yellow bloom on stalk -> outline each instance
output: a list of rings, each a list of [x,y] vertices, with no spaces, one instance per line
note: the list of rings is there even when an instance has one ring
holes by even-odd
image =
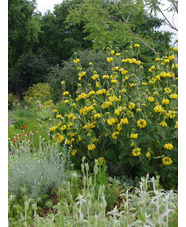
[[[63,92],[63,94],[64,96],[70,94],[68,93],[70,92],[67,91]]]
[[[143,128],[145,128],[147,124],[146,120],[142,119],[139,119],[137,122],[138,127]]]
[[[98,74],[94,74],[92,77],[93,80],[95,80],[100,77],[99,76]]]
[[[57,143],[62,143],[64,139],[64,136],[63,135],[59,135],[58,140],[57,138]]]
[[[89,66],[92,66],[94,64],[91,62],[89,62]]]
[[[176,57],[172,55],[172,56],[167,57],[170,59],[168,60],[174,60],[175,58]]]
[[[113,49],[111,52],[111,55],[115,54],[115,51]]]
[[[174,119],[172,118],[176,117],[176,112],[171,110],[169,110],[167,114],[165,115],[171,119]]]
[[[103,79],[109,79],[109,75],[103,75]]]
[[[62,132],[63,131],[68,127],[65,125],[63,125],[61,128]]]
[[[148,159],[151,155],[151,153],[149,152],[148,153],[147,151],[146,156]]]
[[[168,150],[172,150],[174,148],[172,144],[170,143],[168,143],[164,145],[164,148]]]
[[[134,148],[132,151],[132,155],[137,157],[137,156],[141,155],[141,151],[140,153],[141,149],[142,148],[136,147],[138,148]]]
[[[61,118],[61,115],[56,115],[56,118]]]
[[[69,100],[65,100],[64,102],[65,104],[69,103]]]
[[[77,149],[73,149],[71,153],[74,157],[75,156],[77,152]]]
[[[170,100],[168,99],[163,99],[162,102],[162,104],[168,105],[170,102]]]
[[[78,74],[81,79],[86,73],[87,72],[83,71]]]
[[[164,110],[162,106],[161,105],[157,105],[154,109],[154,110],[156,113],[160,113]]]
[[[114,54],[117,56],[118,56],[122,55],[119,53]]]
[[[94,137],[93,140],[93,142],[97,143],[99,140],[98,138]]]
[[[119,131],[118,133],[117,131],[112,134],[113,139],[117,140],[117,135],[119,135]]]
[[[135,139],[138,138],[138,134],[136,132],[135,134],[131,134],[130,137],[131,138]]]
[[[117,118],[110,118],[108,119],[107,120],[107,124],[110,125],[111,125],[118,122]]]
[[[174,47],[174,49],[173,47],[174,51],[178,52],[178,47]]]
[[[61,85],[65,85],[65,81],[61,81]]]
[[[73,123],[69,123],[68,126],[68,127],[72,127],[73,125]]]
[[[165,127],[167,127],[167,123],[164,121],[163,120],[160,124],[160,126]]]
[[[126,118],[122,118],[124,119],[120,119],[120,124],[128,124],[128,119]]]
[[[109,63],[113,61],[113,58],[111,57],[107,57],[107,62],[109,62]]]
[[[173,91],[168,87],[167,87],[163,89],[165,90],[163,91],[170,93]]]
[[[55,126],[48,129],[51,131],[55,131],[58,127],[59,126]]]
[[[53,112],[56,113],[59,111],[55,109],[54,108]]]
[[[99,157],[97,161],[97,165],[100,166],[102,166],[104,161],[104,157]]]
[[[75,140],[78,142],[82,141],[82,139],[80,135],[78,135],[78,139]]]
[[[131,144],[131,147],[134,147],[135,145],[135,143],[133,141]]]
[[[134,47],[140,47],[140,45],[139,44],[135,44]]]
[[[110,135],[108,133],[104,133],[104,136],[107,137]]]
[[[130,102],[129,106],[128,106],[131,110],[135,108],[135,104],[131,102]]]
[[[178,129],[178,120],[175,125],[175,129]]]
[[[94,115],[95,120],[97,118],[101,118],[101,114],[99,113],[98,113]]]
[[[111,83],[115,84],[118,83],[118,80],[114,79],[110,81],[112,82]]]
[[[79,61],[80,63],[80,58],[79,60],[78,58],[74,60],[74,62],[76,65]]]
[[[93,144],[89,144],[88,146],[88,150],[90,150],[90,151],[95,149],[97,147]]]
[[[150,96],[148,99],[149,102],[154,102],[155,100],[153,96]]]
[[[162,161],[164,165],[169,165],[173,163],[171,162],[173,162],[171,158],[165,157],[162,159]]]
[[[61,120],[58,124],[58,126],[61,126],[62,124]]]
[[[115,115],[118,115],[119,117],[119,113],[120,113],[116,108],[115,111]]]
[[[170,97],[172,99],[177,99],[178,97],[178,95],[176,94],[171,94]]]
[[[161,58],[157,58],[154,60],[159,61],[161,60]]]

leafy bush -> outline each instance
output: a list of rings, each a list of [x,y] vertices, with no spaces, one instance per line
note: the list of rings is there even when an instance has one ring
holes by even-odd
[[[77,92],[78,96],[75,101],[71,99],[69,92],[64,90],[63,95],[65,104],[71,109],[71,113],[62,115],[56,109],[56,118],[60,120],[60,124],[50,128],[51,131],[58,142],[68,144],[72,149],[72,153],[75,157],[76,162],[85,156],[93,160],[96,158],[103,157],[107,160],[113,163],[119,162],[126,166],[124,174],[132,178],[144,176],[148,173],[159,175],[165,187],[173,188],[177,187],[177,162],[178,146],[177,142],[178,126],[178,119],[177,94],[178,88],[177,83],[178,76],[177,65],[174,60],[177,55],[177,48],[171,48],[168,56],[160,58],[156,58],[149,70],[149,76],[143,74],[143,67],[141,61],[135,58],[128,53],[131,57],[126,58],[113,50],[109,50],[109,55],[105,59],[111,68],[112,74],[100,75],[94,70],[94,64],[90,64],[89,70],[93,73],[90,78],[82,66],[79,58],[74,59],[75,67],[83,69],[78,74],[79,83]],[[132,53],[138,56],[139,50],[139,44],[135,44]]]
[[[86,51],[78,51],[75,55],[76,58],[78,56],[81,60],[81,65],[80,67],[75,65],[72,57],[70,60],[66,61],[63,62],[63,68],[58,65],[51,67],[48,76],[48,83],[50,84],[52,91],[53,98],[56,103],[58,101],[62,99],[61,95],[62,89],[60,85],[61,85],[61,81],[65,81],[67,90],[69,91],[72,96],[72,97],[76,97],[76,93],[78,81],[78,79],[76,75],[77,70],[81,71],[81,67],[82,68],[87,71],[86,72],[90,81],[91,79],[92,71],[89,66],[89,62],[92,62],[94,65],[94,70],[95,70],[100,74],[110,73],[111,72],[109,67],[108,66],[105,61],[106,55],[105,53],[101,52],[101,51],[97,53],[93,53],[89,50],[84,50]]]
[[[65,147],[61,150],[57,144],[53,144],[51,145],[47,145],[42,149],[41,147],[38,153],[30,153],[28,148],[24,153],[15,154],[9,157],[9,180],[8,178],[9,193],[13,193],[11,194],[18,196],[23,189],[25,194],[37,201],[41,201],[42,197],[49,197],[54,191],[58,189],[64,179],[68,177],[66,173],[69,167],[68,151]]]

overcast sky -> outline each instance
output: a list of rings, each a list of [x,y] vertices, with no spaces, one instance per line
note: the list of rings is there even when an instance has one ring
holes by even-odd
[[[53,12],[54,6],[55,4],[59,4],[63,1],[61,0],[37,0],[37,10],[39,11],[44,15],[45,11],[46,13],[48,9],[49,10],[52,12]],[[172,20],[173,21],[176,27],[177,29],[178,27],[178,17],[176,13],[175,14],[173,18],[173,13],[167,13],[165,12],[166,17],[167,17],[172,24]],[[173,32],[176,34],[173,37],[171,44],[173,45],[176,39],[178,39],[178,35],[176,31],[175,33],[174,30],[170,29],[171,28],[167,25],[161,27],[161,30],[167,30],[171,32]],[[165,0],[161,0],[162,3],[166,5],[164,7],[163,9],[169,6],[167,3],[169,1]],[[161,14],[157,15],[161,18],[163,18],[163,16]]]

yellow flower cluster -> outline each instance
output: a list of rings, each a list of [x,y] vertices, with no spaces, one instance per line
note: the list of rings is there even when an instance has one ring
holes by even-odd
[[[176,118],[176,112],[171,110],[170,109],[166,115],[168,118],[173,119],[175,116]]]
[[[130,103],[128,107],[131,109],[129,110],[131,110],[135,108],[135,104],[131,102]]]
[[[170,100],[168,99],[163,99],[162,102],[162,104],[168,105],[170,102]]]
[[[106,93],[106,89],[102,89],[97,91],[96,90],[96,95],[106,94],[104,93]]]
[[[99,75],[98,74],[94,74],[92,77],[93,80],[95,80],[99,78]]]
[[[174,148],[172,144],[170,143],[168,143],[164,145],[164,148],[168,150],[172,150]]]
[[[62,132],[63,131],[68,127],[65,125],[63,125],[61,128]]]
[[[56,118],[61,118],[61,117],[60,113],[59,115],[56,115]]]
[[[94,123],[87,123],[87,124],[83,126],[83,128],[89,130],[87,129],[94,128],[95,127]]]
[[[167,123],[164,121],[163,120],[160,124],[160,126],[165,127],[167,127]]]
[[[99,157],[97,161],[97,165],[100,166],[102,166],[104,161],[104,157]]]
[[[174,73],[172,72],[161,72],[160,75],[160,77],[164,78],[168,77],[166,78],[173,78],[174,77]]]
[[[78,58],[74,60],[75,65],[76,64],[80,62],[80,58],[79,60]]]
[[[178,97],[178,95],[176,94],[171,94],[170,97],[172,99],[177,99]]]
[[[88,150],[90,150],[90,151],[95,149],[97,147],[93,144],[89,144],[88,146]]]
[[[64,96],[70,94],[68,93],[70,92],[67,91],[63,92],[63,94]]]
[[[96,113],[94,116],[95,119],[100,118],[101,118],[101,114],[100,113]]]
[[[115,54],[115,51],[113,49],[111,52],[111,55]]]
[[[56,113],[59,111],[55,109],[54,108],[53,112]]]
[[[136,132],[135,134],[131,134],[130,137],[131,138],[135,139],[138,138],[138,134]]]
[[[73,149],[71,153],[74,157],[75,156],[77,152],[77,149]]]
[[[138,156],[141,155],[141,151],[140,153],[141,149],[142,148],[136,147],[138,148],[134,148],[132,151],[132,155],[134,156]]]
[[[139,65],[141,64],[141,61],[134,59],[136,58],[129,59],[130,58],[126,59],[123,59],[122,62],[124,63],[128,63],[133,64],[131,63]]]
[[[168,93],[171,93],[172,91],[169,87],[165,87],[167,88],[164,88],[164,91]]]
[[[107,124],[109,125],[113,125],[114,123],[118,123],[118,122],[117,118],[110,118],[108,119],[107,120]]]
[[[145,128],[147,124],[146,120],[142,119],[139,119],[137,122],[138,127],[143,128]]]
[[[140,47],[140,45],[139,44],[135,44],[134,47]]]
[[[119,53],[114,54],[117,56],[118,56],[122,55]]]
[[[103,75],[103,79],[109,79],[109,75]]]
[[[107,62],[109,62],[109,63],[113,61],[113,58],[111,57],[107,57]]]
[[[161,105],[157,105],[154,109],[154,110],[156,113],[160,113],[164,110],[162,106]]]
[[[164,157],[162,160],[162,161],[164,165],[169,165],[173,163],[171,162],[173,162],[171,158],[167,157]]]
[[[178,120],[175,125],[175,129],[178,129]]]
[[[79,113],[83,115],[85,115],[91,111],[94,110],[94,106],[92,104],[91,106],[87,107],[89,106],[86,106],[83,108],[79,110]]]
[[[148,151],[146,154],[146,156],[148,159],[151,155],[152,154]]]
[[[154,102],[155,100],[153,96],[150,96],[148,99],[149,102]]]
[[[48,129],[51,131],[55,131],[58,127],[59,126],[55,126]]]

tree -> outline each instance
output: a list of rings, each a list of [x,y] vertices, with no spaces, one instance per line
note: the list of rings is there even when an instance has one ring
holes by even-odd
[[[91,41],[84,40],[84,36],[88,35],[83,33],[83,22],[78,25],[73,25],[64,23],[68,14],[68,8],[75,8],[79,4],[83,2],[82,0],[66,0],[60,4],[55,6],[53,13],[49,11],[41,18],[41,32],[39,37],[40,43],[40,47],[48,49],[51,54],[56,56],[56,64],[60,64],[64,60],[68,60],[75,51],[79,50],[83,50],[91,47],[92,45]]]
[[[116,1],[100,0],[94,0],[92,1],[86,0],[75,8],[76,9],[71,9],[66,21],[68,23],[79,24],[83,22],[85,23],[84,27],[84,31],[91,34],[85,38],[93,41],[93,47],[96,49],[105,49],[109,41],[113,41],[117,46],[119,45],[123,49],[133,40],[142,44],[152,52],[157,55],[157,52],[155,46],[161,43],[161,40],[154,39],[154,36],[159,38],[163,35],[167,37],[166,45],[170,39],[170,33],[161,33],[161,36],[157,36],[155,29],[161,26],[162,20],[153,17],[148,14],[145,10],[145,5],[143,1],[139,0],[120,0]]]

